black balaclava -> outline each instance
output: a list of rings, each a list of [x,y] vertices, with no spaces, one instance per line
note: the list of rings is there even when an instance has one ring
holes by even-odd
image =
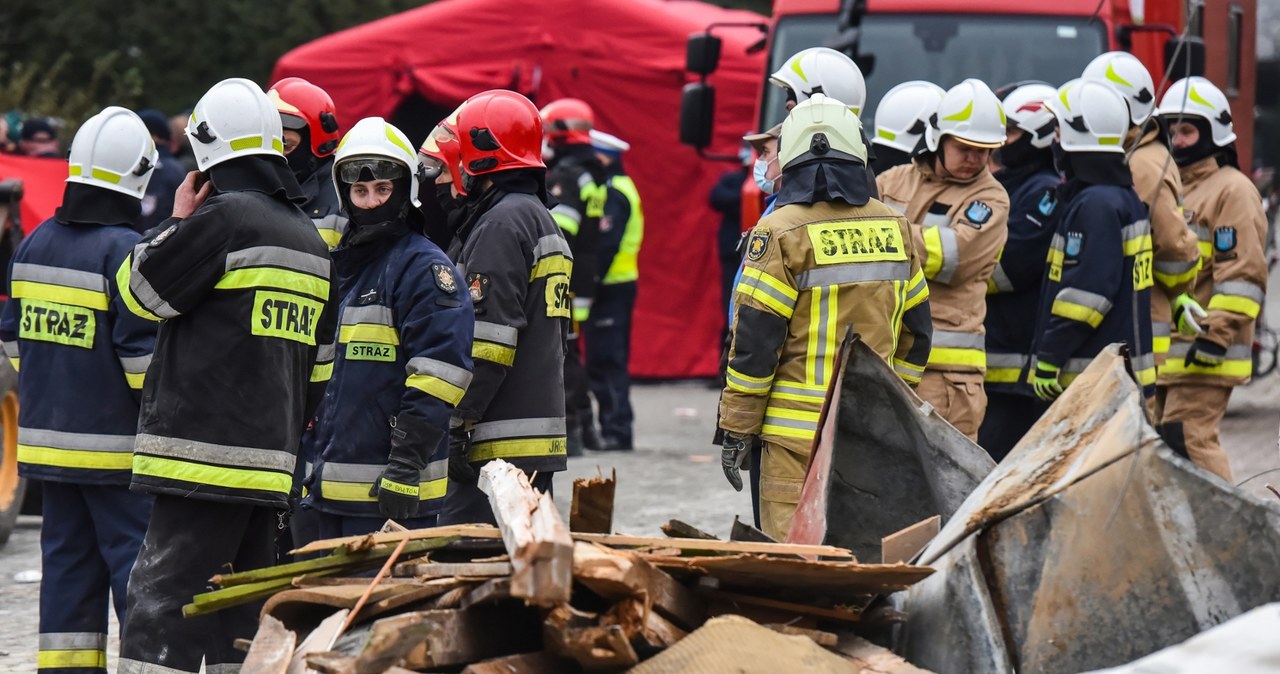
[[[241,191],[251,191],[263,193],[281,200],[301,205],[306,201],[297,180],[289,169],[283,157],[278,155],[250,155],[230,159],[209,168],[206,172],[216,191],[222,193]]]
[[[1219,148],[1213,143],[1211,126],[1208,120],[1194,116],[1188,116],[1175,120],[1179,123],[1190,123],[1199,131],[1199,137],[1196,143],[1190,147],[1182,148],[1174,147],[1171,152],[1178,166],[1185,167],[1194,164],[1219,152]],[[1168,123],[1162,120],[1162,125],[1166,127],[1165,133],[1167,133]]]
[[[872,170],[877,174],[881,174],[897,166],[910,163],[912,154],[896,148],[881,145],[876,148],[876,157],[871,163]]]
[[[305,182],[318,168],[322,160],[313,154],[311,144],[309,128],[305,127],[293,130],[299,133],[301,137],[299,144],[290,154],[285,156],[290,169],[299,183]]]
[[[1133,183],[1132,175],[1126,162],[1124,153],[1104,152],[1069,152],[1060,149],[1060,145],[1055,142],[1054,147],[1055,164],[1060,174],[1068,181],[1076,180],[1090,184],[1113,185],[1131,187]]]
[[[351,223],[356,228],[360,228],[390,222],[404,218],[410,206],[410,177],[405,174],[392,180],[393,191],[386,201],[371,209],[364,209],[355,206],[350,198],[351,183],[341,182],[341,195],[344,209],[347,213]],[[375,180],[370,172],[365,168],[361,173],[359,182]]]
[[[58,221],[69,224],[114,225],[127,225],[132,226],[137,223],[141,216],[141,203],[140,199],[122,193],[96,186],[80,183],[65,183],[63,202],[54,213]]]
[[[1051,150],[1047,148],[1036,148],[1032,143],[1032,134],[1025,132],[1016,141],[1005,145],[994,151],[995,161],[1003,166],[1012,167],[1019,167],[1033,164],[1051,166],[1053,162],[1053,156]]]

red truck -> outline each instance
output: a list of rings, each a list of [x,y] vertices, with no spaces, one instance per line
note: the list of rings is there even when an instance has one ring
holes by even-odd
[[[875,106],[892,85],[919,78],[948,88],[968,77],[977,77],[993,87],[1032,78],[1058,85],[1078,76],[1095,55],[1112,50],[1129,50],[1145,63],[1159,86],[1168,71],[1168,83],[1196,73],[1210,78],[1231,99],[1241,166],[1251,166],[1256,56],[1256,0],[775,0],[771,20],[758,26],[723,25],[689,37],[688,70],[702,77],[686,87],[681,123],[681,140],[706,152],[714,113],[714,96],[707,94],[719,51],[715,32],[752,28],[764,31],[767,54],[754,128],[768,129],[784,117],[785,93],[767,82],[767,75],[778,69],[789,56],[808,47],[829,46],[842,50],[858,61],[865,75],[868,92],[864,123],[871,128]],[[762,197],[752,181],[745,181],[743,207],[743,230],[754,225],[760,214]]]

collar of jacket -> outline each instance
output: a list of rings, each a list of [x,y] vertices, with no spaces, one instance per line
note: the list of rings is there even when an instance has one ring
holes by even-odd
[[[984,174],[989,173],[989,169],[985,167],[969,179],[961,179],[953,177],[943,177],[935,171],[933,164],[937,155],[936,153],[925,153],[913,159],[913,168],[923,175],[926,182],[939,182],[960,185],[970,185],[982,178]]]
[[[1161,134],[1159,125],[1149,122],[1142,126],[1131,126],[1125,136],[1124,145],[1127,150],[1126,154],[1130,154],[1138,148],[1157,142],[1168,147],[1165,137]]]
[[[269,196],[298,205],[305,203],[306,199],[301,190],[295,177],[282,156],[251,155],[231,159],[209,168],[207,172],[215,190],[221,193],[244,191],[260,192]]]
[[[997,179],[1006,190],[1010,194],[1032,177],[1040,173],[1050,173],[1057,175],[1054,169],[1051,155],[1048,161],[1037,161],[1015,166],[1005,166],[992,175]]]
[[[1081,183],[1085,185],[1113,185],[1133,188],[1133,180],[1131,170],[1120,154],[1105,152],[1069,152],[1072,178],[1069,183]]]
[[[1186,167],[1180,169],[1180,175],[1185,189],[1207,178],[1217,172],[1221,168],[1216,154],[1200,160]]]
[[[356,228],[350,227],[340,243],[331,253],[336,265],[343,267],[351,264],[362,266],[369,260],[379,256],[412,231],[403,218],[394,220]]]
[[[63,202],[55,211],[55,219],[66,224],[112,226],[120,225],[131,226],[141,218],[141,201],[129,195],[82,183],[65,183]]]

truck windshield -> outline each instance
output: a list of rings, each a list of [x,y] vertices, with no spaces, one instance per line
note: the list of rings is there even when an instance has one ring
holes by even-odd
[[[1078,76],[1092,58],[1106,49],[1105,25],[1100,21],[1090,25],[1087,17],[965,15],[871,14],[864,17],[859,55],[874,55],[874,65],[867,79],[868,96],[863,121],[870,129],[875,107],[883,95],[897,83],[921,78],[948,88],[971,76],[980,79],[993,88],[1021,80],[1038,79],[1056,86]],[[789,56],[805,48],[820,46],[836,35],[836,17],[829,15],[800,15],[780,18],[773,37],[768,73],[776,71]],[[781,121],[785,114],[785,92],[780,88],[767,83],[760,128],[765,129]]]

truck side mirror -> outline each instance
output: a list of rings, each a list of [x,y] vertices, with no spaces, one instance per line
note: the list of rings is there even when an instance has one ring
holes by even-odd
[[[1175,81],[1188,76],[1203,76],[1206,69],[1206,45],[1201,37],[1173,37],[1166,42],[1164,48],[1164,59],[1167,70],[1170,74],[1170,81]]]
[[[700,149],[710,146],[712,140],[715,100],[715,90],[713,85],[703,82],[685,84],[682,93],[680,112],[679,139],[681,143]]]
[[[694,33],[688,37],[686,45],[686,71],[704,76],[709,75],[717,69],[722,45],[722,39],[708,33]]]

